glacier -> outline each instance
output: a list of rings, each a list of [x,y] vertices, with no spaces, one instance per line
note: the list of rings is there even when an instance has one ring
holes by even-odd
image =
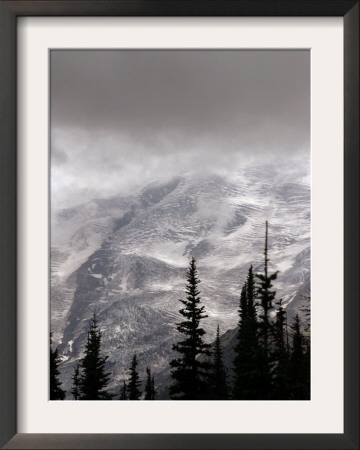
[[[96,199],[74,207],[52,212],[51,229],[51,267],[50,318],[54,344],[59,346],[61,380],[65,389],[70,390],[74,365],[81,358],[87,335],[87,328],[94,312],[96,312],[102,334],[102,352],[108,356],[107,369],[113,375],[109,390],[116,394],[127,377],[132,355],[137,353],[140,376],[145,377],[145,369],[148,365],[154,374],[157,387],[169,377],[169,361],[173,355],[171,347],[178,337],[175,325],[179,318],[180,299],[184,297],[187,267],[192,256],[196,257],[202,301],[208,315],[203,324],[208,342],[214,340],[217,324],[224,334],[235,328],[238,320],[237,312],[241,287],[251,263],[255,272],[262,272],[264,244],[265,220],[269,221],[269,247],[270,271],[280,271],[274,287],[289,315],[289,319],[298,312],[303,296],[310,291],[311,247],[311,208],[310,163],[307,158],[275,161],[252,162],[225,172],[215,169],[211,172],[194,171],[165,181],[157,180],[129,194],[120,193],[114,197]]]

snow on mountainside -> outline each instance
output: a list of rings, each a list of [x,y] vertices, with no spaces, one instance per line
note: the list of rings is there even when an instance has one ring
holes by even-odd
[[[248,165],[232,173],[185,175],[164,183],[155,182],[132,196],[98,200],[53,214],[51,245],[51,327],[64,362],[61,367],[64,386],[69,391],[73,367],[83,351],[89,321],[96,310],[102,332],[103,352],[109,355],[108,368],[113,374],[112,391],[118,391],[120,382],[127,374],[132,355],[137,353],[140,373],[144,373],[146,365],[151,367],[159,384],[169,373],[168,362],[172,355],[171,344],[178,338],[175,325],[179,318],[179,299],[184,296],[187,266],[192,256],[196,257],[202,298],[209,316],[204,322],[208,340],[212,342],[218,322],[223,332],[236,326],[239,292],[251,263],[255,272],[262,271],[265,225],[265,220],[269,220],[269,254],[271,271],[280,270],[276,286],[278,296],[294,315],[297,310],[301,295],[310,289],[310,203],[309,162],[297,160],[291,164]]]

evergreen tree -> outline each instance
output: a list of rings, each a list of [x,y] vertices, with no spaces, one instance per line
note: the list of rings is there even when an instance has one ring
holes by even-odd
[[[73,385],[71,392],[72,393],[75,400],[79,400],[80,398],[80,366],[78,362],[74,368],[74,373],[72,377]]]
[[[261,384],[263,392],[269,395],[271,390],[270,355],[269,353],[270,347],[270,341],[272,326],[270,319],[270,311],[273,307],[273,302],[275,298],[276,292],[272,290],[272,283],[277,277],[277,271],[269,276],[268,269],[269,260],[268,255],[268,222],[266,220],[266,223],[264,257],[264,273],[256,275],[259,280],[257,291],[257,297],[260,301],[260,305],[262,312],[259,316],[260,321],[259,324],[259,335],[261,347],[261,357],[260,364],[262,376],[262,380]]]
[[[305,324],[303,329],[304,333],[304,338],[306,350],[307,355],[310,357],[310,346],[311,324],[311,300],[310,289],[307,293],[302,295],[301,297],[301,301],[302,303],[299,309],[303,314]]]
[[[156,396],[157,393],[155,389],[154,376],[155,375],[151,375],[151,372],[149,368],[147,366],[146,370],[147,376],[145,388],[145,395],[144,399],[147,400],[154,400]]]
[[[207,317],[204,306],[200,306],[201,301],[198,286],[200,282],[197,276],[196,260],[192,257],[187,275],[186,300],[180,300],[184,307],[179,312],[184,317],[183,321],[177,324],[177,329],[181,334],[186,335],[184,339],[173,345],[173,350],[180,353],[180,357],[172,360],[170,363],[172,369],[171,374],[173,383],[170,387],[170,395],[171,399],[197,400],[206,398],[208,388],[207,383],[207,379],[209,367],[209,362],[199,357],[200,355],[209,356],[209,345],[204,342],[203,338],[205,331],[200,325],[201,320]]]
[[[80,378],[79,385],[81,394],[80,397],[81,400],[107,400],[111,399],[113,395],[107,392],[105,389],[110,379],[111,374],[106,372],[105,371],[105,366],[108,356],[101,356],[101,332],[99,329],[97,320],[95,312],[89,328],[85,350],[85,354],[81,361],[81,366],[82,372]]]
[[[310,290],[308,290],[308,292],[304,294],[301,295],[301,305],[299,309],[303,314],[305,322],[304,330],[305,332],[310,334],[311,322],[311,299]]]
[[[213,353],[212,372],[211,381],[211,389],[210,398],[214,400],[224,400],[228,399],[228,388],[227,381],[226,370],[223,359],[223,352],[220,340],[220,330],[218,324],[215,343],[215,347]]]
[[[286,314],[284,309],[282,306],[282,301],[276,302],[279,307],[276,313],[276,318],[272,328],[273,336],[273,343],[272,360],[274,361],[272,395],[271,395],[273,399],[281,400],[290,399],[289,358],[287,339]]]
[[[120,394],[120,400],[128,400],[127,391],[127,386],[125,381],[124,379],[123,384]]]
[[[276,351],[281,353],[286,352],[286,314],[284,309],[282,306],[282,300],[278,300],[277,304],[279,307],[276,312],[276,318],[272,330],[273,334],[273,338],[276,349]]]
[[[234,369],[233,399],[250,400],[261,399],[263,394],[262,389],[261,369],[262,365],[261,354],[258,339],[258,327],[255,298],[255,285],[252,265],[249,269],[246,281],[241,291],[240,300],[238,330],[238,342],[234,349],[235,353],[234,363],[233,361]]]
[[[139,400],[141,395],[141,392],[139,388],[141,385],[141,383],[137,369],[138,362],[137,361],[136,355],[134,354],[129,371],[130,369],[130,378],[127,387],[127,391],[128,399],[131,400]]]
[[[291,382],[292,398],[296,400],[306,400],[310,399],[310,366],[304,350],[304,338],[301,332],[300,320],[298,315],[296,315],[291,326],[292,330],[292,343],[290,359],[290,368]]]
[[[310,339],[308,336],[305,340],[304,364],[304,396],[306,400],[310,400],[311,396],[311,352]]]
[[[61,387],[61,383],[59,379],[60,373],[58,367],[61,361],[58,354],[58,347],[56,347],[54,351],[52,348],[52,333],[50,333],[50,400],[64,400],[65,396],[65,391]]]
[[[247,356],[249,356],[247,338],[247,288],[246,281],[242,288],[240,296],[240,303],[238,312],[239,314],[238,330],[237,335],[238,343],[234,348],[235,356],[233,363],[234,369],[233,399],[243,399],[247,396],[245,391],[248,391],[247,386],[247,382],[251,380],[247,372]]]
[[[307,398],[310,398],[310,390],[311,368],[311,294],[310,289],[307,293],[302,295],[302,305],[300,308],[304,316],[304,320],[305,322],[303,330],[304,332],[303,336],[304,344],[304,374],[306,394]]]
[[[264,256],[264,274],[258,274],[256,275],[259,280],[258,292],[257,293],[263,313],[259,316],[262,321],[260,329],[265,353],[268,357],[269,347],[269,339],[271,324],[269,318],[269,313],[273,306],[272,302],[275,298],[276,292],[271,290],[273,286],[272,283],[277,277],[277,271],[271,275],[268,274],[268,265],[269,261],[268,256],[268,222],[266,221],[265,243]]]

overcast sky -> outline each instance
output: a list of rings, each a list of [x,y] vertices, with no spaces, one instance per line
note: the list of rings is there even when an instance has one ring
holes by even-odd
[[[70,206],[91,198],[131,192],[137,187],[152,181],[184,173],[198,168],[202,171],[215,170],[231,170],[252,158],[261,160],[270,156],[282,159],[310,154],[310,51],[62,51],[51,51],[51,187],[53,208]]]

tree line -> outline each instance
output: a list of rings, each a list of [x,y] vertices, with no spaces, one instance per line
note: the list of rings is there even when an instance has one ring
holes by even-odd
[[[179,355],[170,361],[171,379],[169,394],[172,400],[310,400],[310,324],[306,325],[303,332],[298,314],[288,327],[286,311],[283,307],[281,299],[277,300],[273,282],[277,277],[278,272],[269,274],[268,241],[268,225],[266,221],[263,273],[254,274],[251,265],[240,294],[238,314],[237,342],[234,348],[235,357],[232,362],[232,377],[228,372],[224,359],[218,324],[216,338],[213,346],[205,342],[206,332],[202,326],[202,321],[208,317],[201,301],[196,263],[192,257],[187,273],[186,300],[180,300],[182,306],[179,312],[183,320],[175,325],[180,336],[178,342],[171,347]],[[95,313],[89,328],[83,359],[74,367],[72,394],[75,400],[109,400],[117,396],[106,391],[111,375],[105,371],[105,364],[108,357],[101,356],[101,335]],[[145,392],[141,392],[142,383],[137,368],[138,362],[135,354],[129,368],[129,379],[123,383],[118,394],[120,400],[155,400],[157,395],[153,373],[146,367]],[[63,400],[65,395],[58,377],[60,360],[57,348],[53,351],[50,344],[50,400]],[[305,309],[305,316],[309,319],[309,309]]]
[[[177,324],[177,331],[185,337],[172,347],[180,355],[170,362],[172,383],[169,390],[171,399],[192,400],[306,400],[310,399],[310,347],[309,326],[307,336],[302,332],[299,316],[295,316],[289,330],[286,313],[282,305],[282,301],[276,299],[276,293],[273,289],[273,282],[277,277],[277,272],[269,274],[268,241],[268,225],[266,221],[264,256],[264,272],[254,275],[252,265],[249,269],[246,280],[241,290],[238,313],[237,342],[234,348],[235,356],[232,363],[233,375],[230,380],[223,359],[223,350],[221,346],[218,327],[214,348],[210,352],[210,346],[204,340],[205,331],[200,322],[207,317],[204,307],[201,302],[195,258],[191,261],[187,275],[186,300],[180,300],[184,307],[179,311],[184,320]],[[273,319],[271,312],[276,312]]]
[[[138,363],[136,355],[134,353],[129,370],[129,378],[127,383],[124,381],[118,393],[111,393],[105,390],[111,378],[111,372],[106,372],[105,367],[108,356],[101,356],[101,332],[99,328],[98,321],[95,313],[94,314],[88,332],[83,358],[75,365],[72,380],[72,384],[71,393],[74,400],[111,400],[118,395],[119,400],[139,400],[143,394],[141,390],[142,383],[137,369]],[[65,400],[66,392],[62,389],[59,377],[60,373],[58,367],[61,362],[58,352],[58,348],[53,349],[50,335],[50,400]],[[148,366],[146,369],[146,381],[144,395],[144,400],[155,400],[157,393],[155,386],[154,376]]]

